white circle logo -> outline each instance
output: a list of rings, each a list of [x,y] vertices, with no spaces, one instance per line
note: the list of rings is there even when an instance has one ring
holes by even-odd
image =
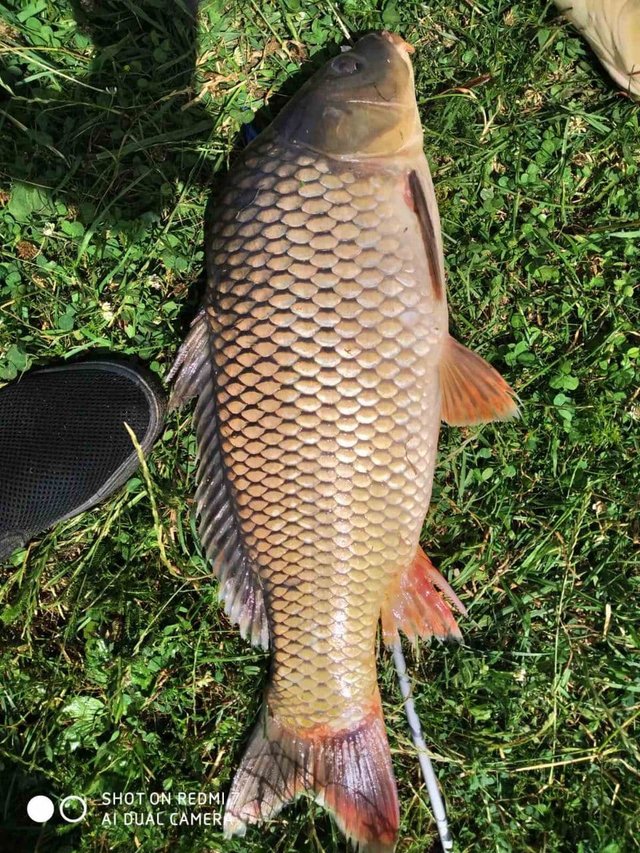
[[[27,805],[27,813],[31,820],[38,823],[45,823],[53,816],[54,810],[54,805],[52,801],[49,797],[42,795],[38,795],[30,799]]]
[[[62,800],[59,805],[59,811],[62,818],[69,823],[77,823],[83,820],[87,813],[87,801],[82,797],[73,795],[69,795]],[[65,807],[74,802],[80,805],[81,812],[79,816],[74,817],[68,816],[65,812]]]

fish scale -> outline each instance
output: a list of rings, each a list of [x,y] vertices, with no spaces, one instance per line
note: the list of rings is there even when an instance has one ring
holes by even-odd
[[[438,427],[431,414],[440,407],[435,368],[447,317],[430,295],[425,255],[413,215],[403,198],[402,174],[397,170],[369,171],[340,166],[277,143],[267,135],[255,141],[234,171],[234,181],[213,210],[209,257],[217,281],[210,318],[217,387],[216,398],[222,453],[247,550],[263,581],[274,654],[269,706],[283,724],[305,729],[325,724],[340,730],[363,718],[377,692],[374,649],[377,620],[385,588],[411,561],[417,548],[423,509],[429,501]]]

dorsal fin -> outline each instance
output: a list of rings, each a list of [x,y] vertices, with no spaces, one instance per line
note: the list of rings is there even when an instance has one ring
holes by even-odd
[[[239,626],[241,635],[256,645],[266,649],[269,643],[269,629],[261,581],[245,546],[241,528],[237,518],[235,502],[228,483],[221,451],[216,408],[215,382],[209,343],[215,316],[210,307],[198,314],[171,370],[169,376],[174,382],[169,408],[176,408],[194,397],[198,397],[195,413],[199,463],[198,467],[196,501],[199,520],[199,533],[203,548],[219,581],[219,596],[231,621]]]
[[[205,308],[201,310],[193,321],[188,335],[181,347],[174,363],[167,377],[167,382],[173,382],[173,386],[168,407],[170,411],[180,407],[196,396],[200,394],[206,381],[207,363],[209,355],[208,340],[208,328]]]

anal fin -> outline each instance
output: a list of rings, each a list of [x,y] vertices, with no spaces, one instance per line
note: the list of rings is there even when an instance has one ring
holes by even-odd
[[[515,417],[519,414],[515,393],[501,375],[481,357],[448,336],[445,341],[440,366],[440,381],[442,397],[441,419],[448,424],[455,426],[471,425]]]
[[[454,639],[460,641],[462,636],[449,605],[439,589],[461,614],[466,615],[466,609],[451,587],[441,574],[433,565],[420,546],[410,567],[405,570],[389,593],[381,612],[383,638],[387,646],[393,646],[398,638],[399,629],[411,640],[433,636],[443,639]]]

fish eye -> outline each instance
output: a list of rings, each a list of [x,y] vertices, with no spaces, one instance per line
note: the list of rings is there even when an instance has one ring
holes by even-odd
[[[346,52],[336,57],[331,63],[331,67],[333,71],[342,76],[352,75],[361,69],[362,63],[350,52]]]

